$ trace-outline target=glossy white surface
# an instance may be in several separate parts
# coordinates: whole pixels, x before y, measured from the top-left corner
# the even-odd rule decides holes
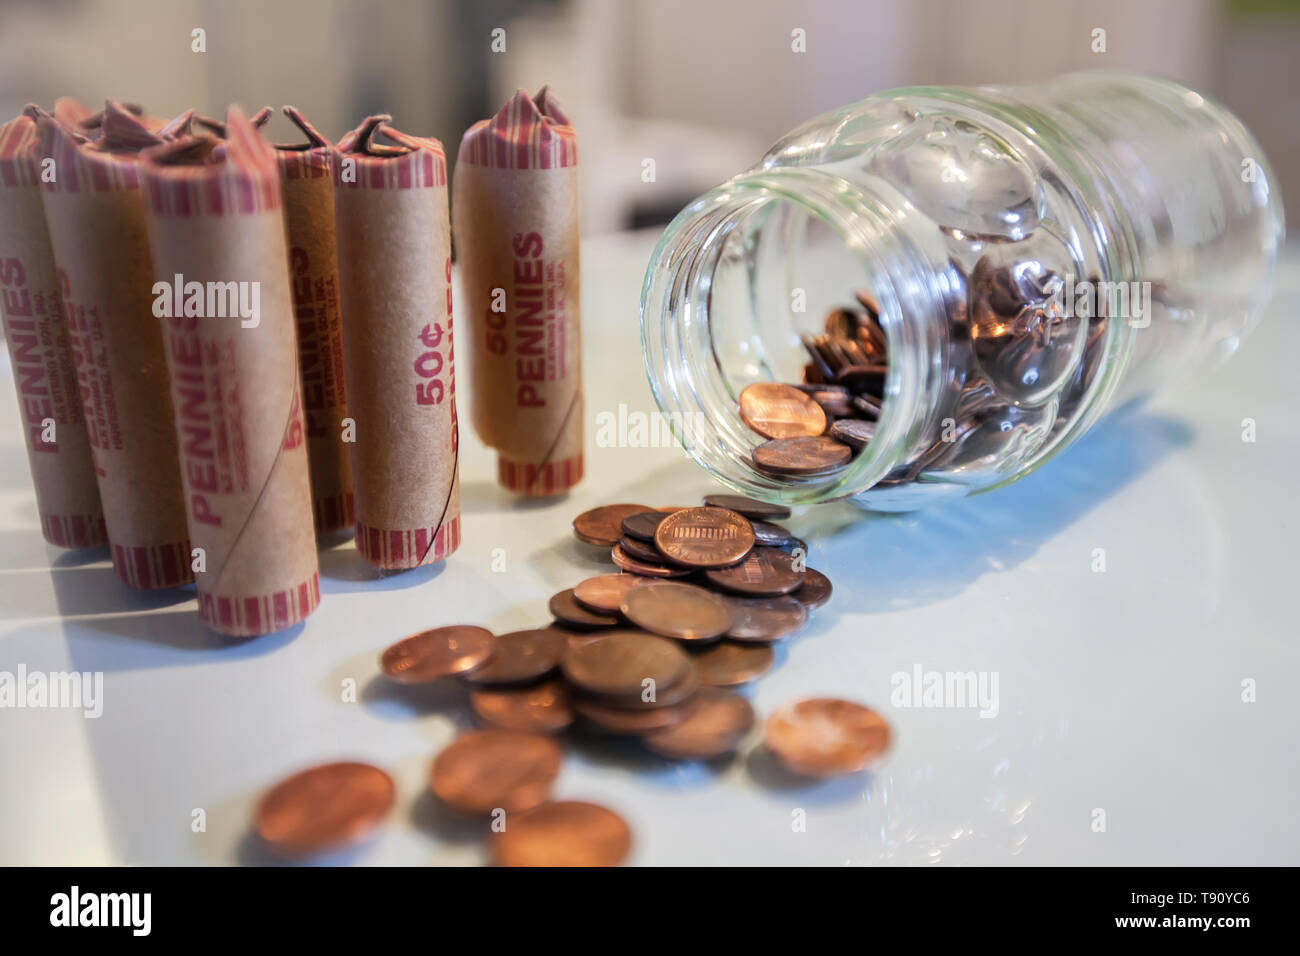
[[[750,692],[760,718],[788,700],[822,694],[849,697],[883,710],[895,727],[894,753],[878,773],[809,785],[781,773],[764,757],[757,729],[735,761],[718,767],[670,764],[628,744],[573,743],[556,794],[602,802],[622,812],[635,830],[634,864],[1299,863],[1296,637],[1300,377],[1293,366],[1300,351],[1300,257],[1291,249],[1269,314],[1235,359],[1201,380],[1180,384],[1139,412],[1104,422],[1067,453],[1016,486],[915,516],[864,516],[849,506],[827,506],[789,522],[811,542],[811,564],[831,576],[837,592]],[[104,711],[97,720],[69,711],[0,709],[0,863],[226,863],[264,860],[246,830],[258,794],[290,770],[342,756],[372,761],[395,774],[400,802],[387,828],[349,861],[378,864],[473,864],[483,861],[482,826],[446,819],[423,793],[430,758],[473,718],[455,685],[411,693],[378,677],[377,653],[400,635],[444,623],[481,623],[500,632],[544,623],[549,595],[603,569],[599,554],[572,539],[571,517],[598,503],[691,504],[715,486],[676,448],[597,447],[596,415],[654,409],[641,369],[635,306],[653,237],[637,234],[583,245],[589,477],[568,499],[520,503],[495,487],[493,458],[466,428],[462,435],[463,545],[445,566],[379,579],[347,541],[321,553],[323,605],[304,627],[235,645],[201,627],[191,594],[144,596],[119,585],[104,555],[63,555],[40,537],[7,361],[0,394],[0,670],[104,671]],[[999,713],[983,720],[975,710],[892,707],[891,674],[922,670],[997,673]],[[1242,419],[1256,420],[1257,441],[1242,442]],[[1242,702],[1245,679],[1256,681],[1257,702]],[[357,682],[358,702],[343,702],[345,680]],[[492,571],[493,549],[504,549],[505,573]],[[206,811],[206,833],[191,828],[195,809]],[[1093,572],[1096,548],[1105,548],[1106,572]],[[1105,832],[1094,832],[1095,809],[1105,810]]]

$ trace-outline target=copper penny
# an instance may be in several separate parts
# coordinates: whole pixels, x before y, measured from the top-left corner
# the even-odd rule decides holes
[[[754,533],[757,546],[782,547],[793,544],[799,540],[787,529],[778,525],[759,520],[751,520],[751,527]]]
[[[883,756],[888,749],[891,737],[890,727],[881,715],[861,705],[845,700],[829,698],[816,698],[802,700],[782,708],[770,716],[766,724],[765,745],[788,769],[804,775],[821,777],[852,773],[863,770]]]
[[[514,632],[497,636],[494,655],[478,669],[461,675],[462,680],[477,686],[522,684],[541,679],[555,670],[568,645],[566,635],[548,627]]]
[[[789,518],[792,513],[790,508],[783,505],[759,501],[738,495],[726,494],[709,494],[702,499],[705,505],[734,511],[749,519],[764,520]]]
[[[731,691],[710,687],[702,690],[686,708],[686,714],[673,724],[645,735],[643,740],[650,749],[671,759],[709,759],[733,752],[753,726],[754,714],[751,706],[745,698]]]
[[[611,550],[611,557],[614,563],[624,571],[628,573],[645,577],[662,578],[671,578],[682,577],[690,573],[689,569],[675,568],[660,563],[641,560],[634,558],[624,551],[620,545],[615,545]]]
[[[633,574],[612,573],[595,576],[579,583],[573,590],[575,600],[583,606],[599,614],[618,614],[624,597],[630,589],[649,583],[645,577]]]
[[[852,456],[851,449],[846,445],[828,436],[816,436],[771,440],[755,447],[752,454],[755,465],[762,471],[781,476],[819,476],[832,473],[847,464]]]
[[[561,748],[550,737],[508,730],[489,729],[468,732],[457,738],[436,757],[431,767],[430,786],[436,796],[451,807],[469,814],[488,814],[498,808],[508,811],[526,810],[546,800],[559,770],[562,758]]]
[[[655,531],[658,525],[670,512],[663,510],[653,510],[631,515],[623,519],[621,527],[624,536],[628,536],[646,542],[653,542]]]
[[[515,689],[473,691],[470,695],[471,706],[484,722],[499,729],[538,733],[556,733],[568,727],[575,719],[575,713],[570,703],[567,687],[562,681],[552,681],[537,686]]]
[[[504,830],[493,833],[490,839],[490,850],[494,863],[501,866],[554,867],[599,867],[616,866],[626,858],[631,846],[631,833],[623,819],[608,809],[590,803],[575,801],[558,801],[545,804],[511,819]]]
[[[860,449],[864,447],[874,438],[876,427],[876,422],[853,418],[843,418],[833,423],[829,431],[829,436],[855,449]]]
[[[783,638],[799,630],[806,622],[808,613],[806,607],[792,597],[776,597],[742,598],[734,597],[729,599],[728,604],[733,616],[733,625],[726,636],[732,640],[744,642],[769,643]]]
[[[794,557],[789,553],[776,548],[758,546],[742,562],[732,567],[707,570],[704,575],[710,584],[738,594],[750,596],[773,596],[787,594],[800,587],[806,575],[805,570],[796,570]]]
[[[807,567],[803,583],[799,588],[792,592],[790,596],[812,610],[822,606],[828,602],[832,594],[832,583],[822,572]]]
[[[750,385],[740,392],[739,405],[741,417],[751,429],[769,439],[777,439],[821,435],[826,429],[826,417],[824,411],[811,397],[786,384],[764,382]]]
[[[762,675],[771,668],[775,656],[771,647],[760,643],[744,644],[725,639],[693,655],[692,659],[701,683],[707,686],[733,686],[746,683]]]
[[[673,563],[692,568],[716,568],[735,564],[744,558],[754,545],[754,533],[748,520],[735,512],[717,507],[688,508],[670,515],[656,528],[655,546]]]
[[[597,695],[579,691],[571,695],[576,708],[579,702],[588,702],[625,711],[641,711],[675,707],[688,701],[697,693],[702,685],[693,663],[681,679],[670,685],[639,688],[636,694],[623,696]]]
[[[567,589],[552,596],[548,604],[549,611],[557,620],[570,627],[585,629],[590,629],[613,626],[619,622],[616,616],[600,614],[591,611],[579,604],[574,597],[574,589]]]
[[[570,646],[564,656],[561,665],[565,677],[573,684],[590,693],[616,697],[633,697],[642,693],[645,680],[653,680],[656,688],[660,690],[670,687],[685,677],[692,667],[690,660],[676,643],[664,638],[631,630],[610,632],[579,646]]]
[[[293,859],[361,843],[390,812],[395,802],[395,784],[386,772],[368,764],[355,762],[338,762],[316,766],[288,777],[265,794],[255,811],[254,828],[261,840],[282,855]]]
[[[662,707],[619,707],[589,698],[575,698],[573,702],[574,709],[583,717],[607,733],[616,734],[637,735],[669,726],[682,718],[690,705],[686,703]]]
[[[659,565],[663,563],[664,558],[651,543],[624,535],[617,545],[625,555],[634,560]]]
[[[607,547],[614,545],[622,535],[622,522],[625,517],[652,510],[643,505],[627,504],[612,504],[598,507],[585,512],[574,519],[573,528],[575,535],[584,542]]]
[[[732,615],[724,601],[708,591],[694,585],[672,582],[659,582],[632,590],[624,598],[621,611],[631,622],[653,633],[685,641],[708,641],[719,637],[732,626]]]
[[[465,673],[479,667],[491,657],[494,651],[495,639],[490,631],[478,626],[446,626],[419,633],[401,640],[385,650],[380,657],[380,668],[387,677],[400,683],[415,684],[430,682],[442,677]]]

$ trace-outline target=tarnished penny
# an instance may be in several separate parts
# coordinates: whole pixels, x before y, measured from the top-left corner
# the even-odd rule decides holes
[[[754,534],[749,521],[736,512],[716,507],[687,508],[669,515],[656,529],[655,546],[672,562],[689,568],[715,568],[735,564],[744,558],[754,545]]]
[[[484,664],[493,654],[495,643],[493,634],[485,628],[474,626],[446,626],[422,632],[403,639],[386,649],[380,657],[380,668],[389,679],[406,684],[416,684],[430,682],[442,677],[466,673]]]
[[[876,429],[876,422],[854,418],[843,418],[830,425],[829,436],[855,449],[864,448],[874,437]]]
[[[625,596],[621,609],[623,615],[635,624],[653,633],[685,641],[707,641],[719,637],[732,626],[732,616],[725,602],[715,595],[695,585],[672,582],[659,582],[632,590]]]
[[[755,465],[761,470],[776,475],[801,476],[818,476],[831,473],[847,464],[852,456],[851,448],[828,436],[816,436],[771,440],[755,447],[752,454]]]
[[[633,574],[614,573],[600,575],[581,581],[573,590],[575,600],[583,606],[599,614],[615,614],[619,613],[623,598],[629,590],[649,583],[646,577]]]
[[[666,510],[653,510],[631,515],[623,519],[621,526],[624,535],[646,542],[652,542],[659,523],[670,513]]]
[[[690,704],[685,706],[686,714],[673,724],[646,734],[643,738],[646,745],[655,752],[673,759],[709,759],[733,752],[754,724],[754,714],[751,706],[745,698],[731,691],[708,687],[702,690]]]
[[[282,781],[264,795],[255,811],[254,829],[263,842],[285,857],[300,858],[362,842],[390,812],[395,802],[395,784],[387,773],[372,765],[356,762],[339,762],[319,765],[300,772]]]
[[[803,583],[799,588],[792,592],[790,596],[812,610],[822,606],[828,602],[832,594],[832,585],[829,579],[819,571],[807,567]]]
[[[757,547],[741,562],[731,567],[707,570],[704,575],[710,584],[738,594],[754,596],[773,596],[787,594],[800,587],[806,575],[805,570],[796,570],[794,557],[789,553],[776,548]]]
[[[703,503],[707,506],[717,507],[734,511],[749,519],[758,520],[783,519],[791,517],[791,509],[782,505],[759,501],[738,495],[726,494],[708,494],[703,499]]]
[[[639,576],[655,578],[670,578],[683,577],[690,573],[689,569],[670,567],[662,563],[640,560],[631,556],[619,545],[615,545],[611,550],[611,557],[614,563],[624,571]]]
[[[469,732],[458,737],[435,758],[431,767],[430,786],[436,796],[449,806],[468,814],[487,814],[498,808],[508,811],[527,810],[545,800],[559,771],[562,758],[562,750],[550,737],[508,730],[489,729]]]
[[[570,627],[585,629],[590,629],[613,626],[620,622],[616,616],[601,614],[591,611],[579,604],[574,596],[574,589],[567,589],[552,596],[548,604],[549,611],[557,620]]]
[[[626,858],[631,846],[631,833],[623,819],[608,809],[590,803],[575,801],[556,801],[512,818],[506,828],[490,836],[490,849],[493,862],[501,866],[556,867],[597,867],[616,866]]]
[[[798,540],[792,533],[785,528],[778,525],[759,520],[751,520],[751,527],[754,533],[757,546],[782,547],[792,544]]]
[[[617,697],[629,697],[642,694],[644,680],[651,679],[659,689],[668,688],[682,679],[692,667],[690,660],[677,644],[665,638],[634,631],[613,631],[579,646],[570,646],[564,656],[561,665],[565,678],[588,693]]]
[[[562,681],[552,681],[537,686],[515,689],[473,691],[470,695],[470,703],[475,712],[488,724],[499,729],[538,733],[556,733],[568,727],[576,718],[570,702],[567,687]]]
[[[760,643],[744,644],[725,639],[691,656],[701,683],[707,686],[734,686],[746,683],[762,675],[771,668],[775,655],[771,647]]]
[[[774,439],[821,435],[826,429],[826,417],[822,408],[810,396],[786,384],[764,382],[750,385],[740,392],[739,405],[741,417],[751,429],[767,438]]]
[[[622,522],[625,517],[652,510],[643,505],[629,504],[612,504],[595,508],[581,514],[574,519],[573,528],[575,535],[584,542],[608,547],[614,545],[622,535]]]
[[[483,666],[460,676],[463,681],[478,686],[513,685],[539,680],[555,670],[568,645],[565,634],[549,628],[515,631],[496,637],[494,654]]]
[[[617,546],[631,559],[658,565],[662,565],[664,558],[651,543],[624,535],[619,542]]]
[[[808,776],[825,777],[861,771],[883,756],[888,749],[891,737],[890,727],[881,715],[861,705],[843,699],[815,698],[800,701],[782,708],[771,715],[766,723],[765,744],[781,763],[794,772]]]
[[[807,608],[792,597],[773,597],[745,598],[733,597],[727,602],[733,617],[733,624],[727,633],[728,639],[745,642],[767,643],[779,640],[800,629],[807,621]]]

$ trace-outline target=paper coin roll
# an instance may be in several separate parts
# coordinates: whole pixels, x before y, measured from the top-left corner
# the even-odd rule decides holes
[[[46,113],[38,118],[41,157],[54,175],[42,179],[45,214],[58,275],[86,425],[96,467],[100,497],[115,571],[129,585],[141,588],[171,587],[194,579],[161,327],[152,310],[153,273],[138,168],[138,151],[165,141],[119,104],[108,103],[94,140]]]
[[[41,165],[36,121],[25,114],[0,126],[0,303],[42,531],[47,541],[64,549],[103,546],[107,539],[90,444],[83,413],[73,350],[69,339],[42,202],[40,183]]]
[[[583,401],[580,334],[577,140],[573,128],[546,86],[533,98],[522,89],[492,118],[469,128],[461,142],[455,176],[453,209],[458,258],[468,304],[473,424],[480,439],[498,451],[498,482],[507,489],[527,495],[553,495],[575,486],[583,476]]]
[[[459,498],[451,288],[451,267],[445,156],[438,140],[409,136],[387,125],[391,117],[374,115],[342,139],[334,154],[335,211],[349,411],[355,425],[352,459],[358,551],[380,569],[401,569],[437,562],[453,552],[459,543]]]
[[[288,257],[281,206],[280,178],[274,151],[235,106],[227,116],[228,140],[189,136],[145,152],[141,164],[156,278],[154,308],[166,338],[166,353],[191,540],[205,555],[206,567],[196,574],[200,616],[211,629],[231,636],[251,636],[279,630],[299,622],[315,609],[320,597]]]

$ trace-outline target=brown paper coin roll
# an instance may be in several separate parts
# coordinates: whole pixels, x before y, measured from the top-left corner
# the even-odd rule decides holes
[[[82,548],[104,545],[107,539],[90,444],[82,409],[73,350],[69,339],[41,197],[38,132],[35,120],[25,114],[0,126],[0,302],[42,532],[47,541],[62,548]]]
[[[169,587],[192,581],[191,557],[161,326],[153,313],[153,271],[138,171],[138,151],[164,141],[125,109],[111,102],[105,109],[96,139],[90,139],[53,117],[43,114],[38,121],[41,157],[53,174],[42,178],[45,214],[55,260],[115,571],[129,585],[141,588]]]
[[[349,411],[355,427],[352,461],[355,498],[357,548],[368,561],[381,569],[401,569],[441,561],[459,544],[459,499],[449,231],[445,156],[438,140],[407,136],[388,125],[389,116],[374,116],[343,138],[334,154],[335,212]]]
[[[521,89],[492,119],[478,122],[464,134],[458,155],[453,206],[458,259],[468,304],[473,425],[480,439],[498,451],[498,482],[507,489],[529,495],[556,495],[576,485],[583,475],[583,396],[581,372],[577,147],[573,127],[545,86],[534,99]]]
[[[273,150],[235,106],[227,117],[229,140],[189,136],[147,151],[140,161],[156,275],[154,313],[165,330],[167,359],[192,543],[203,552],[206,566],[196,575],[200,616],[211,629],[231,636],[251,636],[280,630],[304,619],[320,602],[305,432],[302,414],[288,257],[282,214],[279,174]]]

